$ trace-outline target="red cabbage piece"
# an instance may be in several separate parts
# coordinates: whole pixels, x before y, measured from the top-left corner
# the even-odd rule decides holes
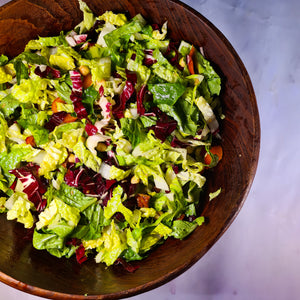
[[[135,61],[136,57],[136,53],[133,53],[131,57],[131,60]]]
[[[50,67],[51,66],[42,65],[40,65],[36,67],[34,71],[35,74],[43,78],[60,78],[61,76],[61,75],[60,71]]]
[[[82,81],[80,72],[79,72],[75,70],[72,70],[68,73],[70,73],[70,78],[72,82],[72,91],[78,93],[78,95],[81,95],[83,86],[83,82]]]
[[[126,69],[126,73],[127,81],[130,81],[134,86],[137,82],[137,74],[135,72],[131,72],[127,70]]]
[[[80,244],[80,245],[76,250],[76,259],[79,264],[81,264],[87,260],[87,256],[85,254],[85,249],[83,245],[84,244]]]
[[[105,24],[105,21],[103,20],[96,20],[93,26],[90,30],[86,32],[87,36],[87,40],[93,43],[96,43],[98,38],[99,34],[96,30],[98,29],[98,27]]]
[[[179,173],[179,167],[176,165],[172,165],[172,168],[176,175],[177,174]]]
[[[76,44],[80,44],[86,42],[87,36],[89,35],[85,34],[82,34],[78,35],[74,35],[73,38],[75,40]]]
[[[45,184],[39,176],[38,173],[39,166],[32,163],[28,163],[27,165],[20,168],[15,169],[8,171],[14,175],[22,182],[23,186],[23,192],[27,194],[28,198],[35,206],[38,211],[42,211],[46,205],[46,199],[43,199],[42,196],[47,190],[46,182]]]
[[[82,95],[83,83],[81,78],[81,74],[77,71],[75,70],[71,70],[70,73],[70,78],[72,82],[72,91],[70,97],[71,101],[73,102],[74,110],[77,115],[77,117],[81,119],[83,118],[87,118],[88,114],[86,110],[86,109],[82,103]]]
[[[124,268],[127,271],[131,273],[135,272],[139,267],[139,265],[136,265],[134,266],[128,262],[127,262],[122,258],[118,258],[115,263],[116,265],[121,264]]]
[[[50,132],[54,130],[56,126],[57,126],[63,123],[64,120],[67,115],[67,113],[63,111],[60,112],[54,113],[53,113],[50,118],[48,122],[43,126],[50,131]]]
[[[88,123],[87,123],[85,127],[85,130],[89,136],[91,136],[95,135],[98,131],[97,127],[92,124]]]
[[[101,98],[104,94],[104,88],[102,84],[99,89],[99,94]]]
[[[170,120],[167,122],[163,122],[165,121],[158,120],[156,124],[153,129],[156,137],[160,139],[163,143],[169,135],[176,129],[177,125],[177,121],[175,120]]]
[[[152,112],[156,115],[157,119],[156,125],[152,126],[151,128],[154,132],[156,137],[162,141],[163,143],[169,135],[177,128],[177,121],[173,119],[170,118],[167,114],[163,112],[157,107],[153,107],[151,108]]]
[[[86,118],[88,117],[88,113],[87,113],[86,109],[82,103],[81,100],[80,101],[74,102],[73,101],[74,110],[78,118],[83,119],[81,118]]]
[[[181,141],[175,136],[174,136],[171,142],[171,146],[175,148],[185,148],[190,145],[188,144],[190,143],[186,143]]]
[[[82,174],[84,171],[84,169],[82,168],[78,168],[78,169],[71,170],[73,169],[68,169],[65,175],[65,178],[64,178],[67,185],[74,187],[78,187],[79,185],[79,179]]]
[[[179,65],[179,53],[177,47],[177,43],[173,42],[170,42],[166,51],[165,56],[169,61],[172,65],[176,66],[178,69],[182,71],[183,69],[183,67]],[[174,54],[175,52],[175,56]]]
[[[139,115],[144,115],[145,113],[145,109],[143,105],[143,100],[147,90],[147,86],[146,85],[142,85],[142,86],[139,91],[137,95],[137,111]]]
[[[154,59],[153,54],[153,50],[151,49],[146,49],[144,50],[145,56],[143,60],[143,64],[147,66],[148,67],[149,67],[157,62],[157,61],[158,60]]]
[[[114,151],[111,150],[106,152],[106,157],[103,161],[107,164],[111,166],[114,165],[120,167]]]
[[[137,77],[136,73],[132,73],[126,70],[126,75],[127,79],[123,90],[120,96],[119,101],[119,105],[115,108],[113,108],[113,114],[117,116],[119,119],[124,117],[124,111],[126,106],[126,102],[131,98],[135,91],[135,85],[137,81]]]
[[[75,166],[71,166],[68,170],[64,177],[65,181],[69,186],[76,187],[86,195],[101,198],[107,191],[106,180],[99,174],[88,168],[82,165],[80,168],[75,168]]]

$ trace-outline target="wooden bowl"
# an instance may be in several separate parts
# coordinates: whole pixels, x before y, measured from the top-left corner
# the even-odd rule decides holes
[[[134,274],[126,272],[120,265],[107,268],[102,264],[97,264],[91,259],[80,266],[74,259],[59,259],[50,255],[45,251],[38,251],[33,248],[30,241],[24,239],[26,232],[21,225],[13,221],[7,221],[5,215],[0,215],[0,280],[7,284],[23,291],[47,298],[64,299],[116,299],[141,293],[163,284],[179,275],[200,259],[220,237],[229,226],[238,213],[248,193],[254,177],[258,160],[260,141],[260,127],[258,111],[255,96],[250,79],[242,62],[233,48],[220,31],[200,14],[187,6],[175,0],[85,0],[91,9],[99,15],[108,10],[119,12],[128,12],[131,17],[140,12],[149,22],[162,24],[168,19],[169,36],[176,41],[182,39],[203,47],[207,58],[213,62],[223,81],[222,101],[226,118],[223,123],[221,133],[223,141],[224,157],[218,167],[208,174],[207,192],[222,188],[221,196],[204,205],[203,215],[209,220],[184,241],[170,239],[164,244],[155,249],[147,259],[139,263],[140,267]],[[18,54],[29,40],[40,35],[56,35],[62,30],[69,30],[82,20],[77,0],[15,0],[0,8],[0,52],[12,56]]]

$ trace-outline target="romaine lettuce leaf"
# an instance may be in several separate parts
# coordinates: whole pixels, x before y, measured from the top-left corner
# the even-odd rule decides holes
[[[17,84],[19,85],[22,79],[28,79],[29,77],[29,70],[27,66],[25,65],[21,59],[18,59],[14,60],[14,68],[16,72],[16,74]]]
[[[69,103],[71,102],[70,98],[71,92],[71,87],[64,81],[62,82],[58,80],[52,80],[51,82],[54,86],[58,93],[59,97],[67,103]]]
[[[107,23],[109,23],[113,25],[119,26],[119,27],[124,25],[127,21],[127,19],[125,15],[123,14],[115,14],[111,11],[106,11],[105,13],[98,17],[99,20],[103,20]]]
[[[126,237],[125,232],[123,232],[117,229],[117,227],[113,221],[112,221],[111,225],[107,227],[104,229],[102,238],[100,238],[100,241],[102,241],[101,245],[97,247],[97,251],[98,253],[95,258],[96,262],[105,262],[107,266],[108,266],[112,265],[125,249],[127,249]],[[86,248],[85,244],[86,244],[83,240],[83,244]]]
[[[78,208],[68,205],[58,198],[54,197],[50,204],[44,211],[39,214],[39,220],[36,224],[37,230],[44,229],[50,230],[60,237],[64,238],[71,233],[78,223],[80,219],[80,211]]]
[[[107,205],[104,209],[104,215],[106,219],[110,219],[116,212],[119,212],[123,214],[126,220],[132,228],[135,226],[134,218],[133,213],[130,209],[126,208],[121,202],[125,200],[126,196],[122,197],[123,193],[123,189],[119,184],[113,191],[113,195],[109,201],[108,201]]]
[[[123,118],[119,121],[121,122],[121,128],[123,133],[129,140],[131,142],[132,148],[135,148],[141,141],[142,143],[146,136],[142,123],[137,119],[127,118]]]
[[[80,33],[86,32],[87,31],[91,29],[95,22],[95,17],[93,13],[90,9],[86,3],[81,0],[77,0],[79,1],[80,9],[83,13],[83,20],[78,26],[80,29]]]
[[[12,96],[16,99],[21,103],[30,103],[37,104],[48,103],[47,95],[44,91],[48,88],[49,80],[38,76],[35,76],[30,79],[22,79],[20,84],[18,85],[14,85],[12,88],[11,92]]]
[[[40,176],[44,176],[49,179],[51,178],[50,172],[54,171],[56,169],[65,161],[68,156],[68,153],[66,149],[62,144],[51,141],[43,148],[46,152],[46,154],[40,166],[39,173]]]
[[[65,239],[61,237],[60,237],[54,233],[46,233],[42,231],[37,231],[35,228],[33,236],[33,246],[35,249],[42,250],[48,250],[50,253],[51,249],[56,251],[64,248]]]
[[[17,168],[20,162],[28,155],[33,151],[33,149],[30,145],[24,144],[21,145],[15,144],[8,149],[8,152],[1,152],[0,155],[0,167],[2,168],[3,174],[7,179],[8,181],[8,186],[10,186],[13,182],[15,178],[16,177],[7,171]]]
[[[25,228],[30,228],[33,226],[34,220],[30,210],[31,209],[35,208],[34,207],[33,203],[29,201],[26,194],[21,192],[15,192],[6,202],[5,206],[8,210],[7,215],[7,219],[10,220],[17,219],[17,221],[23,224]]]
[[[190,222],[182,220],[175,220],[173,223],[172,229],[173,231],[171,235],[175,238],[179,239],[183,239],[193,232],[194,230],[204,222],[204,217],[199,217],[192,222]]]
[[[49,62],[51,66],[57,67],[61,69],[62,70],[67,71],[75,69],[75,66],[74,59],[70,56],[63,52],[59,51],[58,50],[56,54],[52,54],[49,58]]]
[[[1,54],[0,57],[0,66],[3,66],[7,64],[9,60],[8,57],[3,54]]]
[[[96,172],[99,172],[102,161],[101,158],[100,158],[89,151],[84,144],[82,140],[80,140],[73,146],[73,150],[74,154],[78,157],[81,162],[91,169]]]
[[[75,188],[71,187],[64,183],[63,182],[60,186],[59,190],[51,190],[52,196],[53,197],[55,196],[67,204],[71,206],[76,208],[82,212],[97,201],[97,198],[85,196],[84,194]],[[51,197],[49,193],[50,199]]]
[[[6,121],[1,112],[0,115],[0,153],[2,153],[6,151],[7,150],[5,141],[7,130],[8,132],[8,126]]]
[[[84,240],[94,240],[100,238],[102,234],[102,229],[106,226],[108,226],[111,222],[111,220],[107,220],[104,216],[104,211],[102,207],[96,202],[95,202],[87,208],[86,209],[82,211],[82,215],[86,218],[81,218],[80,222],[71,235],[72,237]]]
[[[0,100],[0,110],[4,115],[6,117],[10,117],[15,111],[18,106],[19,108],[20,102],[16,99],[10,94],[8,94]]]
[[[176,102],[184,93],[186,89],[187,88],[183,85],[179,83],[163,83],[159,84],[148,84],[148,88],[153,95],[153,100],[156,105],[161,104],[170,105],[168,106],[173,106]]]
[[[5,82],[10,82],[12,79],[12,75],[6,72],[6,70],[4,66],[0,66],[0,84],[7,83]]]

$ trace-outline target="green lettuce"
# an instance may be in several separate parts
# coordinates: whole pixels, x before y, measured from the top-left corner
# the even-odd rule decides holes
[[[116,14],[111,11],[106,11],[106,12],[97,18],[100,20],[104,20],[104,21],[113,25],[120,26],[118,27],[125,25],[125,24],[127,21],[127,19],[125,15],[123,14]]]
[[[25,65],[21,59],[16,59],[14,62],[14,68],[16,72],[16,74],[17,84],[19,85],[22,79],[28,79],[29,77],[29,70],[27,66]]]
[[[175,238],[178,239],[183,239],[193,232],[194,230],[204,222],[204,217],[198,217],[192,222],[185,221],[181,220],[175,220],[173,223],[172,229],[173,231],[171,235]]]
[[[0,66],[3,66],[7,64],[9,60],[8,57],[3,54],[1,54],[0,57]]]
[[[60,186],[59,190],[54,190],[56,189],[49,190],[48,196],[51,201],[52,197],[54,197],[58,198],[70,206],[74,207],[81,211],[82,212],[97,201],[97,198],[85,196],[84,194],[75,188],[71,187],[64,183],[63,182]]]
[[[102,207],[96,202],[87,208],[82,211],[83,216],[80,221],[78,225],[72,233],[71,236],[72,237],[84,240],[93,240],[97,239],[101,237],[103,228],[111,223],[111,220],[107,220],[104,216],[104,211]]]
[[[0,84],[7,83],[5,82],[10,82],[12,79],[12,75],[7,72],[6,73],[6,68],[2,66],[0,66]]]
[[[97,251],[98,253],[95,258],[96,262],[104,262],[108,266],[112,265],[125,249],[127,249],[126,237],[125,233],[119,230],[118,229],[114,222],[112,221],[111,225],[104,229],[102,239],[101,237],[102,242],[101,246],[97,246]]]
[[[47,228],[45,229],[50,230],[60,237],[65,237],[70,234],[77,225],[80,219],[80,211],[78,208],[68,205],[58,198],[54,197],[50,204],[44,211],[39,214],[39,220],[36,224],[37,231],[43,228]]]
[[[56,169],[65,161],[68,156],[68,153],[66,149],[62,144],[51,141],[43,148],[46,152],[46,154],[40,166],[39,173],[40,176],[44,176],[50,180],[51,176],[50,172],[54,171]]]
[[[8,221],[9,220],[17,219],[17,221],[23,224],[25,228],[30,228],[34,225],[34,220],[30,210],[34,208],[33,203],[28,200],[27,195],[21,192],[15,192],[6,202],[5,206],[8,208],[7,217]]]
[[[170,106],[174,105],[179,98],[183,95],[186,89],[187,88],[183,85],[179,83],[162,83],[160,84],[148,84],[148,88],[153,95],[153,99],[155,104],[165,104]]]
[[[21,103],[30,103],[37,104],[48,103],[47,94],[45,91],[47,89],[49,82],[49,80],[38,76],[35,76],[30,79],[22,79],[20,84],[18,85],[14,85],[11,91],[12,96],[16,99]]]
[[[4,115],[5,117],[9,117],[13,114],[15,113],[16,108],[18,108],[20,104],[21,103],[10,94],[8,94],[0,100],[0,110]]]
[[[137,119],[125,118],[120,119],[121,124],[121,128],[124,135],[128,138],[131,143],[132,147],[135,148],[139,143],[143,141],[146,135],[142,123]]]
[[[122,198],[123,192],[123,188],[119,185],[113,190],[113,194],[111,198],[108,202],[106,207],[104,209],[104,215],[106,219],[110,219],[116,212],[120,212],[124,215],[125,219],[129,224],[131,227],[135,227],[135,222],[133,212],[124,206],[122,203],[125,199],[125,197]]]
[[[78,0],[80,8],[80,9],[83,13],[83,20],[78,26],[80,29],[80,33],[82,33],[91,29],[93,26],[95,22],[95,17],[93,13],[90,9],[86,3],[81,0]]]
[[[50,55],[49,60],[50,65],[56,67],[57,67],[64,71],[68,71],[74,69],[75,69],[75,63],[73,58],[64,51],[63,52],[62,48],[58,48],[58,50],[56,54],[54,54]]]
[[[20,145],[17,144],[12,146],[8,150],[8,152],[4,152],[0,153],[0,167],[2,168],[3,174],[6,178],[8,182],[9,187],[13,182],[15,178],[16,177],[7,171],[17,168],[22,160],[33,151],[33,148],[29,145],[24,144]]]
[[[90,68],[93,82],[100,81],[104,79],[108,80],[110,78],[111,74],[111,58],[109,57],[103,57],[101,58],[97,58],[89,60],[83,59],[79,60],[80,65],[88,66]]]
[[[75,155],[79,158],[80,161],[88,167],[95,171],[95,172],[99,172],[102,161],[101,158],[100,158],[89,151],[84,144],[82,140],[79,140],[73,147],[73,151]]]
[[[1,112],[0,115],[0,153],[2,153],[6,151],[7,150],[5,141],[7,130],[8,132],[8,126],[6,121]]]

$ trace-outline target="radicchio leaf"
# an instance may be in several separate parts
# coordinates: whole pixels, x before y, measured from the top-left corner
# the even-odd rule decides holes
[[[47,190],[46,184],[42,180],[39,176],[38,173],[39,166],[32,163],[28,163],[27,165],[20,168],[15,169],[8,171],[14,175],[20,180],[23,185],[23,193],[27,194],[28,198],[35,206],[38,211],[42,211],[46,205],[46,199],[43,199],[42,196]]]
[[[157,61],[158,60],[154,59],[153,54],[153,50],[151,49],[146,49],[145,51],[144,49],[145,56],[143,60],[143,64],[147,66],[148,67],[149,67],[157,62]]]
[[[131,273],[135,272],[139,267],[139,265],[136,265],[134,266],[128,262],[127,262],[123,259],[122,258],[118,258],[115,263],[116,265],[121,264],[124,268],[127,271]]]
[[[98,131],[97,127],[95,125],[88,123],[87,123],[85,127],[85,131],[87,132],[88,136],[92,136],[96,134]]]
[[[145,113],[145,109],[143,105],[143,101],[147,88],[147,86],[146,85],[142,85],[142,86],[139,91],[137,97],[137,111],[139,115],[144,115]]]
[[[85,254],[85,249],[83,245],[84,244],[80,244],[80,245],[76,250],[76,259],[79,264],[81,264],[87,260],[87,256]]]
[[[158,120],[155,125],[150,128],[155,132],[155,136],[163,142],[164,142],[169,135],[177,128],[177,121],[173,119],[170,119],[166,113],[162,112],[159,108],[153,106],[152,110],[155,114],[156,115]]]
[[[51,66],[41,65],[40,65],[35,68],[34,73],[42,78],[60,78],[61,76],[60,71],[50,67]]]
[[[83,83],[81,78],[81,74],[77,71],[75,70],[71,70],[70,73],[70,78],[72,82],[72,91],[70,97],[71,101],[73,102],[74,110],[77,115],[77,117],[81,119],[83,118],[87,118],[88,114],[83,104],[82,103],[82,95]]]
[[[50,118],[48,122],[43,126],[50,131],[50,132],[54,130],[56,126],[57,126],[63,123],[64,120],[67,115],[67,113],[63,111],[60,112],[54,113],[53,113]]]
[[[134,93],[135,92],[135,88],[134,88],[137,81],[137,77],[136,73],[132,73],[126,70],[126,74],[127,78],[124,88],[120,96],[119,101],[119,105],[115,108],[113,109],[113,113],[119,119],[124,117],[124,112],[126,105],[126,103],[131,97]]]

